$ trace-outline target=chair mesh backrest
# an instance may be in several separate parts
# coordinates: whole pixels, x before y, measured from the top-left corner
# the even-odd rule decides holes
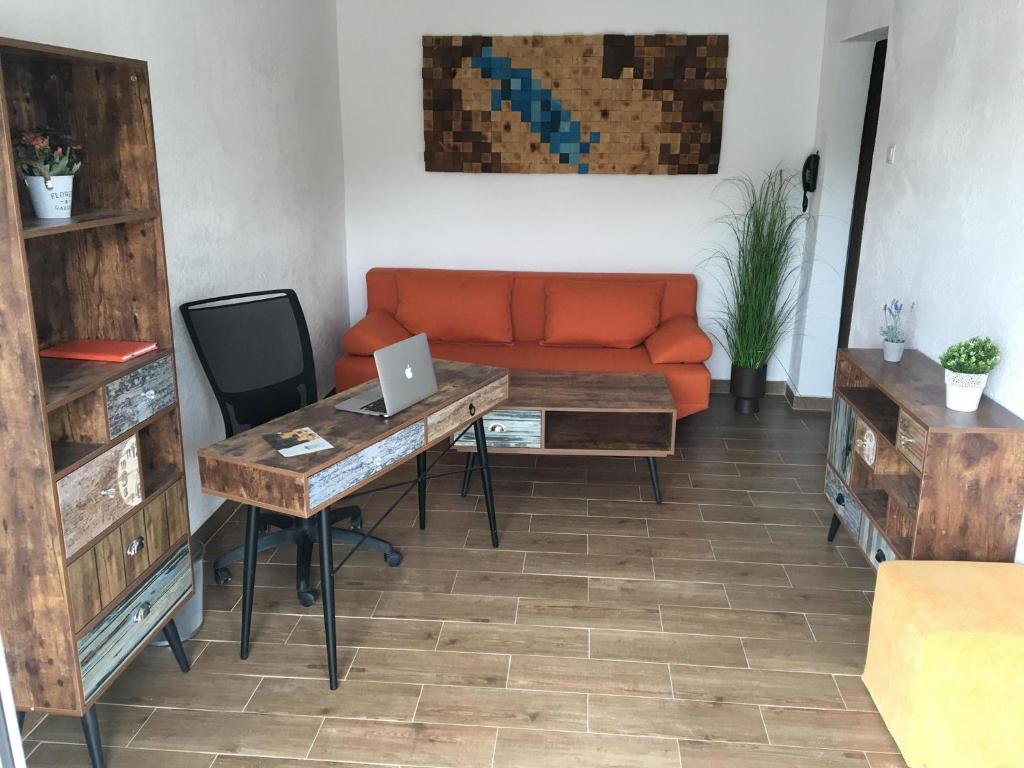
[[[317,399],[313,357],[307,326],[296,295],[290,290],[273,291],[220,297],[187,303],[180,306],[188,331],[222,412],[227,437],[312,403]]]

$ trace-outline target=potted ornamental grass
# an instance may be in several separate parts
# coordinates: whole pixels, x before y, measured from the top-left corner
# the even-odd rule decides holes
[[[36,217],[41,219],[68,218],[71,214],[73,178],[81,166],[80,152],[81,148],[70,136],[47,129],[23,132],[14,142],[16,168],[27,186]]]
[[[724,218],[734,242],[712,255],[711,260],[721,265],[724,274],[718,278],[723,288],[724,309],[716,320],[722,334],[715,337],[726,349],[732,361],[730,391],[735,397],[734,410],[744,414],[756,413],[766,389],[767,364],[780,343],[791,330],[797,307],[796,277],[800,267],[800,232],[806,217],[796,204],[796,175],[781,169],[774,169],[758,183],[745,175],[725,181],[739,191],[741,205]]]
[[[894,297],[889,303],[883,306],[883,323],[880,329],[883,342],[883,358],[886,362],[899,363],[903,355],[906,338],[905,331],[902,324],[902,316],[903,304]]]
[[[955,411],[972,412],[977,410],[990,373],[1000,361],[1000,350],[990,338],[977,336],[951,345],[938,359],[945,370],[946,400],[946,407]]]

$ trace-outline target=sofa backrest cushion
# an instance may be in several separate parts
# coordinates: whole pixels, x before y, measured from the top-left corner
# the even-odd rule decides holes
[[[448,271],[402,272],[397,273],[397,303],[395,314],[397,321],[412,333],[426,333],[429,339],[457,343],[510,344],[514,341],[511,311],[512,278],[509,274],[495,273]]]
[[[665,285],[651,282],[591,281],[560,278],[549,280],[546,285],[545,334],[541,344],[548,346],[592,346],[627,349],[638,346],[657,329],[660,317],[660,307]]]

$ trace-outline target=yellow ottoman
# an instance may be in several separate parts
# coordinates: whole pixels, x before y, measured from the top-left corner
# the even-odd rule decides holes
[[[878,571],[866,666],[863,679],[877,707],[910,768],[1019,768],[1024,765],[1024,564],[921,561],[883,562]]]

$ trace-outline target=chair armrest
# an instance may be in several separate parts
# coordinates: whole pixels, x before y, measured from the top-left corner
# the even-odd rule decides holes
[[[342,337],[342,343],[346,352],[352,355],[369,356],[379,349],[410,337],[409,331],[401,325],[391,313],[383,310],[371,310],[365,317],[350,328]]]
[[[700,328],[695,318],[683,315],[677,315],[663,322],[653,334],[646,339],[644,343],[653,363],[702,363],[712,355],[712,342]]]

